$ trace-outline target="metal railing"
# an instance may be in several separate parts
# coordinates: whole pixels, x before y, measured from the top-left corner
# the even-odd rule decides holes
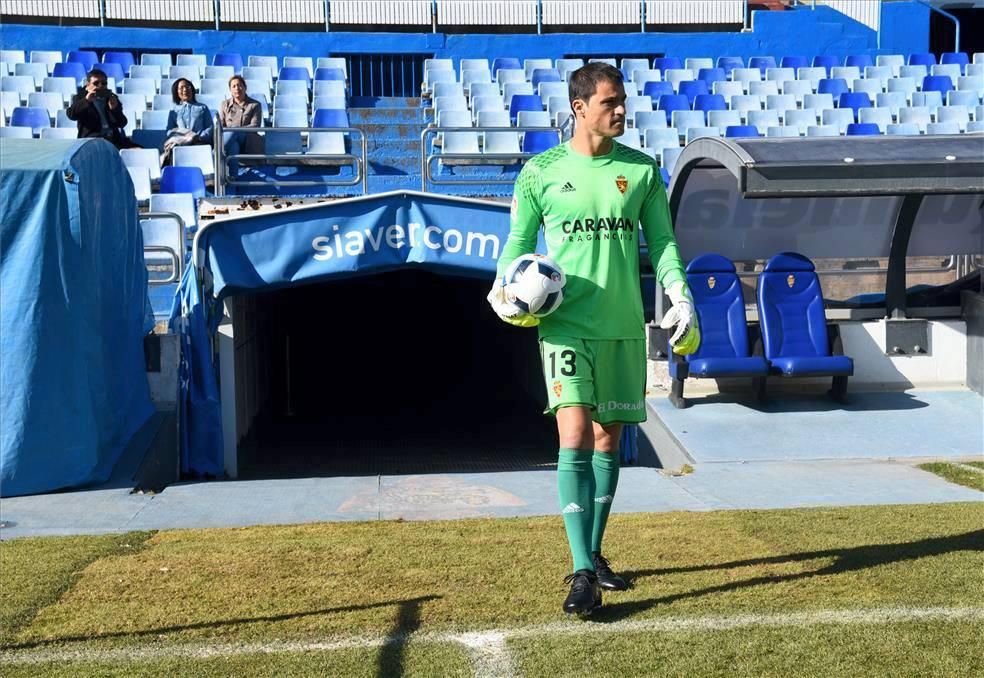
[[[953,22],[955,27],[955,35],[954,52],[960,52],[960,21],[953,15],[923,0],[915,0],[919,3],[929,8],[931,12],[937,13]]]
[[[214,130],[215,192],[218,197],[225,196],[227,186],[248,187],[269,187],[274,186],[297,187],[332,186],[354,186],[361,183],[363,194],[368,193],[367,179],[368,169],[366,134],[361,129],[352,127],[341,128],[277,127],[233,127],[223,128],[220,121],[216,118]],[[309,153],[251,154],[240,154],[226,155],[222,142],[223,132],[241,132],[264,136],[272,134],[288,133],[306,135],[322,133],[340,133],[358,136],[361,157],[352,153],[338,154]],[[229,177],[228,161],[250,162],[254,164],[275,164],[281,166],[352,166],[354,170],[353,176],[337,179],[323,178],[316,180],[288,180],[252,181]],[[356,141],[350,137],[350,141],[354,147]]]
[[[498,179],[487,177],[472,179],[465,178],[445,179],[431,175],[433,160],[450,161],[461,165],[480,166],[488,165],[493,167],[524,162],[537,153],[438,153],[428,152],[428,138],[442,133],[498,133],[503,134],[514,133],[517,137],[522,133],[532,131],[552,131],[558,134],[559,140],[563,140],[564,129],[554,126],[531,128],[497,127],[429,127],[422,130],[420,147],[421,167],[421,190],[426,193],[428,184],[439,185],[502,185],[515,183],[515,178]]]
[[[145,262],[147,263],[146,253],[168,254],[173,261],[172,274],[166,279],[148,279],[148,285],[163,285],[179,282],[183,276],[184,262],[185,225],[183,219],[176,213],[160,211],[140,213],[138,217],[138,221],[162,220],[172,220],[176,222],[179,237],[178,241],[181,245],[181,252],[177,252],[174,248],[164,245],[145,245],[143,249],[145,254]]]

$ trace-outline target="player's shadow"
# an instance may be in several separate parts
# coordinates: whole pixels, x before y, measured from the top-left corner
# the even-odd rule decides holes
[[[623,603],[606,604],[592,616],[592,621],[603,622],[617,621],[663,604],[719,593],[724,593],[752,587],[808,579],[814,577],[852,572],[887,564],[909,561],[961,551],[984,552],[984,529],[962,534],[931,538],[900,544],[877,544],[848,548],[796,553],[711,564],[659,569],[628,571],[621,573],[630,583],[644,578],[684,573],[799,562],[832,557],[834,561],[818,569],[783,575],[764,575],[676,594]]]

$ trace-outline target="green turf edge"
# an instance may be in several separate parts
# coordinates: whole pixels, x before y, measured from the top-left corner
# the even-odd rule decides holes
[[[444,643],[412,641],[405,644],[392,644],[378,648],[350,648],[322,651],[290,652],[245,654],[232,657],[195,658],[177,657],[143,660],[53,662],[38,664],[22,664],[0,663],[0,673],[6,678],[34,677],[43,675],[47,678],[75,678],[79,676],[169,678],[177,676],[195,676],[199,678],[265,676],[344,676],[352,678],[386,676],[430,676],[469,677],[473,675],[471,663],[464,646],[453,642]]]
[[[950,482],[984,492],[984,474],[957,466],[951,463],[939,462],[919,464],[918,468],[932,473],[941,477]]]
[[[593,636],[562,636],[518,639],[507,642],[517,673],[539,677],[617,676],[623,678],[638,676],[741,676],[768,677],[889,676],[893,675],[967,677],[984,675],[984,655],[980,651],[981,632],[979,620],[910,622],[886,624],[814,625],[799,627],[750,627],[721,631],[673,631],[597,634]]]
[[[963,464],[984,470],[984,461],[969,461],[967,462],[963,462]]]
[[[97,536],[26,538],[0,542],[0,571],[2,578],[0,589],[0,648],[11,644],[17,633],[31,622],[42,609],[54,603],[78,581],[86,567],[102,558],[134,553],[142,549],[153,532],[127,532],[129,533]]]

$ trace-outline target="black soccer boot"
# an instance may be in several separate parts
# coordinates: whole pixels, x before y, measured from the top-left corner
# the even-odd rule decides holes
[[[602,604],[601,590],[598,584],[598,579],[595,573],[586,569],[581,569],[566,577],[564,583],[571,583],[571,589],[563,605],[564,613],[582,616],[589,615]]]
[[[597,578],[599,586],[604,589],[616,591],[622,591],[627,589],[628,585],[626,581],[612,570],[607,559],[602,556],[599,551],[592,554]]]

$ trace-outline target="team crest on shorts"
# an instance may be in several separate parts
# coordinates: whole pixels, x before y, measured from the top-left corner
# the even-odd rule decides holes
[[[716,280],[714,276],[709,276],[707,282],[709,289],[714,289],[714,288],[716,284]]]
[[[623,175],[619,175],[615,181],[617,187],[621,194],[625,194],[628,186],[627,179]]]
[[[792,288],[793,287],[795,283],[795,279],[794,275],[790,274],[787,278],[786,282],[787,282],[788,287]]]
[[[562,395],[563,386],[560,381],[554,381],[553,386],[553,390],[555,394],[558,398]]]

